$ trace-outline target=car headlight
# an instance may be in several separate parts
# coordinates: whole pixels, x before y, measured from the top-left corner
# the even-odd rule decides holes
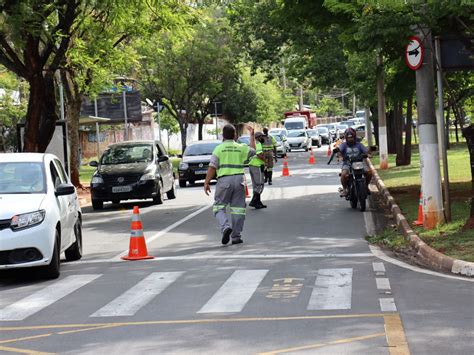
[[[16,215],[12,217],[10,224],[11,228],[14,230],[30,227],[39,224],[44,220],[45,214],[45,210],[40,210],[38,211]]]
[[[91,182],[91,184],[103,184],[104,182],[101,176],[93,176]]]
[[[154,172],[151,172],[147,173],[141,176],[140,180],[143,181],[155,180],[157,178]]]
[[[188,163],[182,162],[179,164],[179,168],[180,170],[184,170],[188,169],[189,165]]]

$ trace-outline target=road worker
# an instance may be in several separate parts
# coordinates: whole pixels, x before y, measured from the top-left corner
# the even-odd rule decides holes
[[[273,172],[274,162],[277,162],[277,153],[276,151],[277,143],[274,137],[268,134],[268,128],[265,127],[263,130],[264,137],[264,141],[262,145],[265,158],[265,178],[264,182],[272,186],[272,176]]]
[[[217,174],[217,181],[213,209],[214,215],[220,225],[222,236],[221,243],[226,245],[232,237],[232,244],[239,244],[243,242],[241,235],[243,229],[246,213],[244,173],[244,163],[250,159],[255,155],[255,140],[253,128],[248,127],[250,138],[250,147],[245,144],[240,144],[235,142],[236,132],[234,125],[226,124],[223,129],[223,142],[216,147],[213,152],[207,173],[204,185],[204,190],[207,196],[211,191],[210,186],[210,182]],[[231,217],[231,224],[229,224],[226,209],[229,204]]]
[[[256,155],[250,160],[249,164],[249,169],[251,177],[253,189],[253,196],[249,206],[253,207],[257,209],[265,208],[268,207],[261,202],[261,195],[263,191],[264,187],[265,158],[262,145],[264,141],[264,134],[260,132],[255,133],[256,149]]]

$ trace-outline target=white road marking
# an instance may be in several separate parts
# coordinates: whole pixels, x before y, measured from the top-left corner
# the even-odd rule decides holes
[[[352,284],[352,276],[353,272],[352,268],[347,268],[345,269],[319,269],[315,283],[315,285],[307,309],[310,310],[328,310],[351,309]]]
[[[374,262],[372,263],[374,272],[381,272],[385,273],[385,267],[383,263],[379,262]]]
[[[391,288],[390,283],[388,278],[376,278],[376,281],[377,289],[382,290],[390,290]]]
[[[156,272],[151,274],[106,305],[91,315],[91,317],[102,317],[125,316],[132,316],[140,309],[151,301],[156,296],[166,289],[170,285],[179,277],[184,273],[182,272]]]
[[[36,313],[73,292],[101,276],[101,274],[86,274],[82,275],[69,276],[61,280],[57,281],[25,298],[22,299],[6,307],[0,311],[0,321],[20,321]]]
[[[150,237],[146,238],[145,239],[146,243],[149,244],[155,240],[169,232],[175,228],[186,222],[196,216],[210,208],[213,205],[207,205],[203,207],[190,214],[184,218],[174,223],[163,230]],[[128,250],[126,250],[121,253],[110,260],[115,261],[120,260],[120,257],[128,254]]]
[[[385,261],[403,268],[408,269],[412,271],[440,277],[458,280],[469,282],[474,282],[474,278],[466,278],[452,275],[444,274],[430,270],[423,269],[419,267],[410,265],[399,260],[392,258],[388,256],[377,246],[369,245],[370,249],[374,256],[380,259]]]
[[[236,270],[223,285],[213,296],[197,313],[211,313],[234,312],[240,312],[251,297],[265,276],[268,272],[268,270]]]
[[[379,299],[381,311],[384,312],[396,312],[397,310],[395,303],[393,298],[381,298]]]
[[[333,254],[327,253],[325,254],[235,254],[209,255],[193,255],[195,254],[179,256],[161,257],[156,257],[153,259],[143,260],[140,262],[151,262],[171,260],[175,260],[179,261],[184,260],[198,260],[241,259],[286,259],[317,258],[372,258],[374,255],[370,253],[345,253]],[[104,263],[123,262],[122,260],[115,258],[111,259],[83,260],[80,261],[68,263],[68,266],[80,265],[85,264]]]

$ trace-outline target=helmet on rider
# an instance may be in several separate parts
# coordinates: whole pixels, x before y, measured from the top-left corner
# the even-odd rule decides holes
[[[356,141],[356,132],[352,127],[351,129],[350,127],[345,130],[344,135],[346,142],[350,145],[354,144]]]

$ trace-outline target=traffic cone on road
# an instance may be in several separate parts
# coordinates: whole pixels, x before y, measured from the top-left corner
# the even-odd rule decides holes
[[[131,226],[131,232],[130,239],[129,252],[128,256],[120,257],[124,260],[132,260],[153,259],[153,256],[148,255],[147,250],[146,243],[143,232],[143,229],[139,213],[139,207],[134,205]]]
[[[310,165],[314,165],[316,161],[315,158],[314,153],[312,147],[310,149],[310,154],[309,163]]]
[[[252,196],[250,196],[247,182],[245,174],[244,173],[244,178],[245,190],[246,198],[250,198]]]
[[[331,144],[329,143],[328,145],[327,156],[330,157],[332,153],[331,150]]]
[[[283,163],[282,176],[290,176],[289,168],[288,166],[287,157],[285,157]]]
[[[422,196],[422,192],[420,192],[419,202],[418,211],[418,216],[417,220],[413,222],[413,225],[417,226],[421,226],[424,224],[423,217],[423,205]]]

